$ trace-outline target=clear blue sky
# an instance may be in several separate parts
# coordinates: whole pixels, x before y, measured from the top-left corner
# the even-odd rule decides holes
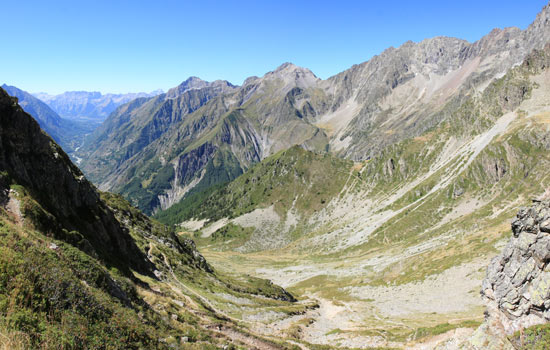
[[[240,85],[247,76],[260,76],[287,61],[309,68],[321,78],[326,78],[370,58],[390,46],[398,46],[408,40],[419,41],[425,38],[441,35],[452,36],[475,41],[496,27],[516,26],[525,29],[549,0],[527,0],[398,1],[298,0],[215,1],[205,0],[183,1],[94,0],[46,1],[0,0],[0,23],[3,33],[0,57],[0,81],[33,92],[59,93],[68,90],[92,90],[106,92],[133,92],[172,88],[193,74],[207,80],[224,79]]]

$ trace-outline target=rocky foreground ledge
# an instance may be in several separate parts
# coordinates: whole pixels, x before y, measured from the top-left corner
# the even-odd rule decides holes
[[[482,286],[482,294],[488,302],[488,312],[501,320],[504,331],[508,334],[538,324],[550,322],[550,201],[535,201],[532,207],[526,208],[521,208],[512,223],[513,236],[501,254],[494,258],[488,267],[487,274]]]
[[[513,344],[518,333],[522,338],[524,330],[533,326],[550,322],[550,200],[534,200],[533,206],[526,208],[521,208],[511,224],[513,235],[503,251],[491,261],[487,269],[487,273],[482,285],[481,294],[487,306],[486,318],[483,324],[472,334],[465,339],[454,338],[436,346],[436,350],[512,350],[532,347],[521,345],[524,340],[520,339],[519,344]]]

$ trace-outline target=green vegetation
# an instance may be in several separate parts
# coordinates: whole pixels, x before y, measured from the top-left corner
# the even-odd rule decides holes
[[[550,324],[545,324],[543,325],[538,325],[530,327],[520,331],[515,332],[510,338],[510,340],[514,345],[517,349],[524,350],[546,350],[550,348]]]
[[[143,232],[153,236],[166,238],[173,237],[173,230],[171,230],[166,226],[155,220],[150,218],[144,214],[138,209],[130,204],[122,195],[108,192],[101,192],[101,199],[121,218],[128,219],[127,224],[135,230],[140,230],[141,235],[133,235],[133,239],[145,239]]]
[[[430,337],[445,333],[451,330],[459,328],[476,328],[480,326],[482,322],[471,320],[467,320],[459,323],[452,323],[454,324],[447,323],[439,324],[435,326],[431,327],[422,327],[415,330],[414,335],[414,340]]]
[[[179,315],[179,322],[167,320],[160,311],[155,309],[157,302],[145,301],[143,296],[151,294],[149,285],[159,283],[147,276],[135,277],[110,266],[86,249],[86,241],[78,231],[59,230],[64,234],[53,237],[41,233],[46,224],[56,223],[56,218],[44,210],[22,186],[12,185],[24,216],[24,226],[13,223],[5,210],[0,210],[0,336],[0,345],[12,349],[137,349],[150,348],[211,349],[214,342],[209,332],[200,327],[200,320],[186,309],[176,305],[170,308]],[[121,220],[126,222],[131,234],[142,248],[148,247],[150,240],[172,240],[176,236],[161,223],[150,220],[120,196],[103,193],[102,198],[107,201]],[[197,255],[193,245],[185,241],[176,240],[166,251],[172,251],[173,260],[178,260],[180,274],[201,273],[208,267],[203,258]],[[185,343],[180,342],[181,335],[188,337]]]
[[[199,208],[206,199],[215,192],[228,184],[226,183],[219,183],[208,188],[202,191],[197,191],[196,189],[192,189],[182,200],[166,210],[160,211],[153,216],[164,224],[171,225],[175,225],[183,221],[187,218],[194,217],[199,212]]]
[[[140,208],[146,213],[151,214],[155,208],[160,206],[159,195],[165,194],[165,192],[173,188],[176,175],[173,164],[169,163],[163,166],[151,153],[151,162],[147,163],[144,169],[136,167],[130,169],[131,173],[131,177],[127,184],[121,188],[120,193],[130,200],[132,204]],[[231,152],[223,149],[216,149],[202,170],[203,175],[194,172],[186,167],[194,167],[193,159],[184,159],[189,163],[182,166],[184,167],[178,171],[185,171],[180,175],[180,183],[175,184],[179,186],[199,178],[200,180],[185,197],[186,199],[192,196],[199,195],[204,191],[208,192],[220,185],[228,182],[240,175],[243,171],[239,162]],[[174,207],[166,214],[160,212],[158,219],[169,218],[180,210],[185,210],[186,206],[181,204]],[[169,219],[162,222],[168,223]],[[189,158],[194,156],[192,152]]]
[[[273,205],[276,211],[284,218],[289,208],[295,208],[300,215],[307,217],[325,207],[331,199],[337,196],[350,176],[358,176],[352,172],[353,162],[340,159],[327,154],[319,154],[305,150],[298,145],[267,158],[230,183],[215,190],[193,195],[189,199],[157,216],[159,220],[168,223],[178,223],[191,218],[206,218],[210,220],[215,220],[225,217],[233,218],[252,211],[257,208],[264,208]]]
[[[152,209],[160,204],[158,197],[158,194],[170,189],[174,176],[174,167],[170,164],[167,165],[159,169],[158,172],[152,174],[147,178],[146,183],[143,183],[140,177],[134,177],[122,188],[121,192],[125,195],[132,201],[134,205],[144,209],[144,211],[151,211]]]
[[[175,235],[174,231],[142,214],[120,195],[101,193],[101,198],[113,211],[118,220],[123,222],[141,250],[147,251],[152,263],[163,273],[164,282],[135,272],[130,277],[114,267],[105,266],[104,262],[72,245],[46,236],[39,231],[41,217],[51,215],[44,211],[32,216],[32,211],[25,211],[24,227],[12,222],[5,210],[0,210],[0,346],[6,346],[11,349],[169,349],[213,349],[229,342],[224,337],[214,336],[206,327],[208,317],[219,323],[225,317],[216,313],[205,299],[223,308],[228,308],[227,301],[219,298],[219,294],[250,299],[255,310],[261,312],[265,308],[290,315],[302,313],[312,305],[294,304],[295,298],[280,287],[267,280],[249,276],[231,276],[214,272],[196,250],[192,241]],[[21,205],[31,201],[36,212],[37,204],[23,187],[14,185]],[[201,309],[202,317],[180,293],[193,290],[191,298]],[[71,232],[76,237],[82,237],[78,232]]]
[[[3,218],[0,222],[0,318],[0,334],[11,334],[24,344],[23,348],[58,349],[62,348],[81,349],[114,349],[118,348],[139,349],[144,347],[166,348],[160,341],[161,337],[170,334],[171,330],[160,318],[150,311],[137,295],[133,283],[123,276],[108,271],[91,258],[74,247],[56,240],[56,249],[50,249],[49,245],[53,243],[36,232],[26,229],[17,228]]]
[[[209,241],[215,244],[219,243],[223,244],[227,246],[228,244],[232,247],[238,247],[242,245],[249,240],[253,232],[253,228],[244,228],[235,224],[229,223],[216,231],[212,234]]]
[[[220,188],[243,173],[242,169],[239,162],[232,153],[226,150],[219,150],[206,165],[203,176],[198,184],[194,187],[189,192],[184,198],[184,200],[192,196],[198,195],[199,199],[207,193],[210,193],[219,188]],[[170,211],[166,214],[159,215],[159,218],[163,217],[170,218],[172,214],[170,213],[178,213],[178,210],[186,210],[184,205],[179,205],[177,204],[174,209],[169,208]]]
[[[268,280],[248,275],[236,277],[224,276],[219,276],[220,280],[229,288],[235,291],[248,294],[261,295],[275,300],[292,301],[297,301],[294,297],[282,288]]]

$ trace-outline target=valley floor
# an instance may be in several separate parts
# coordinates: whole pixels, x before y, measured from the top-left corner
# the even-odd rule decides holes
[[[490,257],[480,259],[451,268],[439,274],[430,276],[423,281],[395,285],[391,284],[372,286],[363,283],[360,272],[352,276],[346,268],[361,263],[360,258],[352,261],[325,263],[302,262],[295,265],[291,257],[285,257],[278,254],[260,256],[240,253],[222,253],[203,249],[203,253],[216,268],[226,272],[249,273],[272,280],[306,301],[314,301],[318,306],[303,313],[291,316],[274,313],[269,314],[264,312],[243,314],[243,318],[261,323],[253,326],[254,331],[261,334],[288,337],[314,344],[326,344],[340,347],[361,348],[379,346],[400,348],[404,346],[409,347],[427,340],[438,334],[441,341],[439,326],[450,336],[454,334],[454,328],[468,328],[472,331],[483,319],[484,307],[479,296],[481,282]],[[236,310],[246,304],[246,300],[226,300]],[[344,278],[338,271],[349,274]],[[288,266],[272,267],[283,264]],[[470,331],[462,330],[465,335]]]
[[[268,279],[290,291],[304,303],[316,304],[294,315],[250,308],[247,300],[222,298],[216,306],[249,324],[250,330],[268,336],[281,336],[299,342],[351,348],[385,347],[394,348],[431,349],[451,338],[464,339],[483,321],[484,306],[480,296],[481,283],[490,260],[502,249],[510,234],[510,220],[521,206],[529,203],[531,198],[544,192],[550,182],[548,176],[538,167],[547,161],[546,155],[534,158],[532,166],[527,160],[514,160],[522,146],[513,143],[517,134],[531,135],[532,130],[549,130],[548,98],[549,84],[548,73],[534,78],[539,88],[533,91],[534,98],[524,101],[517,111],[505,114],[484,132],[469,139],[448,139],[439,149],[437,158],[422,175],[387,188],[378,197],[363,191],[352,170],[342,192],[323,209],[304,222],[293,207],[282,217],[271,207],[259,209],[231,220],[223,219],[203,228],[204,221],[184,223],[182,234],[194,235],[202,253],[215,268],[229,274],[248,274]],[[483,169],[486,156],[501,150],[508,163],[507,176],[485,187],[466,183],[478,181],[476,170]],[[211,239],[212,234],[229,223],[253,230],[246,244]],[[514,168],[519,164],[530,169],[523,178],[516,177]],[[278,248],[266,240],[274,236],[290,243]],[[293,230],[299,228],[299,239],[289,239]],[[448,195],[463,185],[463,193]],[[431,140],[429,135],[422,138],[428,145]],[[361,169],[369,162],[354,165]]]

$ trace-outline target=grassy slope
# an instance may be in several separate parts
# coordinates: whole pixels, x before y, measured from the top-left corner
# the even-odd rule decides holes
[[[37,231],[32,223],[26,221],[23,227],[15,224],[6,211],[2,210],[0,221],[0,269],[2,278],[0,282],[0,332],[9,338],[8,343],[14,347],[51,349],[68,348],[102,348],[105,344],[114,349],[119,348],[138,349],[144,346],[159,348],[165,347],[159,340],[164,337],[177,334],[177,330],[164,321],[148,307],[138,295],[135,282],[113,269],[109,270],[98,260],[69,244],[55,240]],[[28,217],[31,208],[27,207],[30,200],[24,196],[19,186],[13,189],[19,193],[19,199],[23,204],[23,215]]]
[[[324,207],[331,198],[338,195],[347,179],[353,175],[353,162],[339,159],[327,154],[319,154],[305,150],[297,145],[285,151],[282,151],[266,159],[226,186],[192,196],[169,209],[158,214],[157,218],[166,223],[175,224],[191,218],[207,218],[211,220],[216,220],[226,217],[234,218],[252,211],[257,208],[264,208],[273,205],[277,213],[284,217],[290,208],[294,208],[302,215],[306,217]]]
[[[32,219],[37,205],[23,187],[13,184],[11,189],[21,204],[23,224],[8,211],[0,209],[0,325],[0,347],[15,349],[39,348],[44,349],[133,349],[152,348],[209,349],[234,342],[225,336],[208,330],[209,324],[219,322],[219,316],[197,295],[203,295],[215,303],[217,293],[221,293],[239,298],[249,298],[253,307],[260,311],[266,308],[288,312],[299,312],[304,306],[293,305],[291,296],[281,288],[265,280],[252,277],[229,276],[211,271],[208,265],[196,251],[192,241],[177,236],[165,226],[148,218],[118,195],[103,193],[102,198],[114,211],[118,219],[125,223],[140,249],[148,252],[152,261],[160,271],[160,280],[134,273],[128,276],[79,249],[77,239],[70,244],[38,231]],[[196,296],[182,286],[196,291]],[[180,337],[188,337],[186,342],[181,342]],[[71,235],[78,238],[79,234],[75,232]]]

